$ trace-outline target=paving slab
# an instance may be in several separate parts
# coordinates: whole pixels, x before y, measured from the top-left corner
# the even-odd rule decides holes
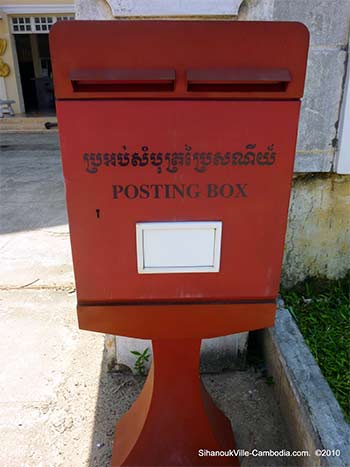
[[[0,159],[1,185],[0,208],[1,217],[0,228],[0,252],[1,258],[0,285],[6,288],[27,286],[32,283],[37,287],[51,286],[73,288],[74,282],[65,201],[58,137],[57,133],[40,134],[2,133],[0,137]]]

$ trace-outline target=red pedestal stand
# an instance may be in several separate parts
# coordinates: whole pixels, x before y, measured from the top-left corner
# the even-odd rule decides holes
[[[132,407],[117,424],[113,451],[112,466],[219,466],[239,466],[238,458],[230,456],[200,456],[200,450],[217,451],[228,451],[235,448],[235,443],[229,420],[215,405],[202,383],[198,371],[201,339],[153,340],[153,362],[142,392]]]

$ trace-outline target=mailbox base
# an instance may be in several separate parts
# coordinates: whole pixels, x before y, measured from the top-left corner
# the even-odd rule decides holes
[[[237,456],[209,456],[207,451],[227,451],[235,449],[235,441],[229,420],[216,406],[202,384],[199,374],[200,339],[152,340],[153,350],[153,362],[142,392],[131,408],[117,424],[112,457],[112,467],[121,466],[239,466]]]

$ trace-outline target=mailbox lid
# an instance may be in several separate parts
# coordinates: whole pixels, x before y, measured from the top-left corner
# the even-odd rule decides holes
[[[300,102],[294,101],[137,101],[66,100],[57,102],[73,257],[79,303],[166,302],[273,300],[278,292],[293,166]],[[136,242],[137,224],[149,222],[222,222],[220,270],[213,273],[139,274]],[[190,153],[190,164],[186,163],[186,153]]]
[[[186,21],[76,21],[55,23],[50,34],[50,44],[54,75],[55,94],[57,99],[126,99],[154,98],[159,99],[299,99],[303,94],[309,35],[307,29],[302,23],[293,22]]]

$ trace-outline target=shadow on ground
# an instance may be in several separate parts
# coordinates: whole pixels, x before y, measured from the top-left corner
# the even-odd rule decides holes
[[[1,133],[0,138],[0,184],[1,188],[0,205],[1,219],[0,234],[50,227],[67,223],[64,188],[58,137],[58,133]]]
[[[249,367],[246,371],[226,372],[218,374],[207,374],[202,377],[208,391],[219,408],[230,418],[235,436],[238,449],[256,450],[292,450],[286,434],[286,428],[274,396],[272,385],[267,384],[267,380],[262,371]],[[96,405],[94,426],[90,454],[89,467],[106,467],[110,465],[115,426],[120,417],[130,408],[143,386],[145,378],[140,376],[135,376],[130,373],[107,373],[107,356],[105,352],[101,368],[99,391]],[[241,466],[264,466],[275,467],[296,465],[294,460],[287,457],[271,456],[256,456],[241,459]]]
[[[96,405],[94,427],[91,445],[89,467],[109,467],[110,463],[116,423],[121,417],[131,406],[140,392],[144,384],[146,378],[141,376],[134,376],[125,366],[126,372],[122,373],[108,372],[107,367],[107,354],[105,347],[101,364],[99,391]],[[100,376],[96,375],[96,379]]]

